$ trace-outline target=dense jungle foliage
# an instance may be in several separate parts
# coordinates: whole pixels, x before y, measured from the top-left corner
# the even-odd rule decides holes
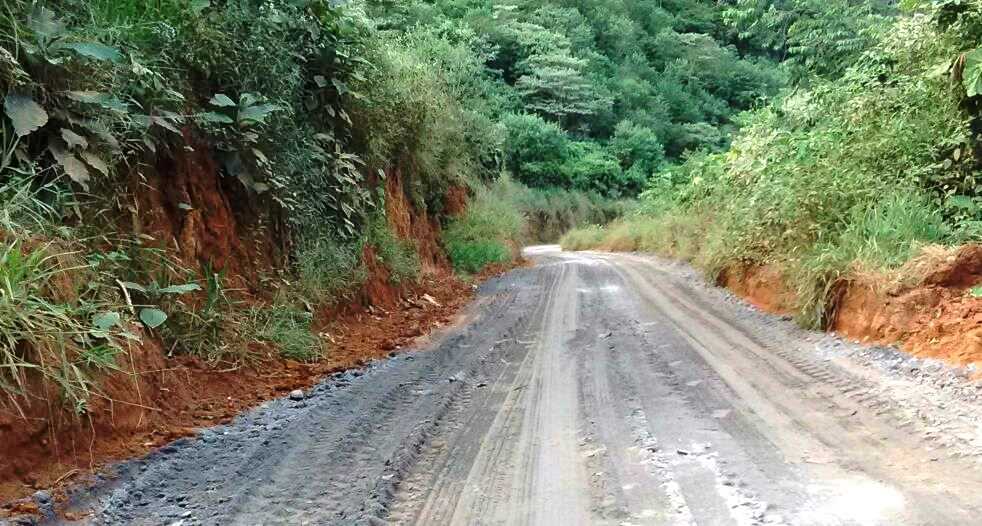
[[[951,246],[982,241],[982,187],[979,183],[979,95],[982,91],[982,1],[962,0],[883,2],[738,0],[723,6],[722,17],[737,36],[739,49],[766,50],[788,74],[791,83],[767,104],[734,119],[742,126],[727,151],[693,150],[681,163],[655,172],[640,197],[639,212],[608,228],[592,227],[570,233],[562,243],[569,248],[604,246],[611,249],[655,251],[689,259],[715,277],[731,265],[777,264],[797,292],[800,321],[811,326],[822,326],[828,321],[836,285],[861,273],[894,273],[929,244]]]
[[[316,307],[344,301],[366,278],[365,247],[369,245],[396,282],[413,282],[421,271],[415,241],[395,236],[386,217],[385,182],[395,171],[416,212],[435,219],[443,229],[442,247],[460,272],[477,272],[489,263],[510,260],[521,242],[554,240],[572,227],[594,225],[566,236],[564,245],[657,250],[693,260],[714,275],[732,263],[781,263],[800,292],[802,320],[820,324],[834,283],[860,264],[877,269],[897,268],[927,242],[952,245],[981,239],[982,201],[978,183],[978,102],[982,87],[982,1],[971,0],[447,0],[7,0],[0,15],[0,91],[3,97],[0,179],[0,389],[20,394],[31,371],[57,384],[80,413],[93,387],[93,370],[119,368],[116,356],[145,334],[160,338],[169,353],[188,353],[216,361],[249,358],[243,339],[271,344],[293,359],[316,359],[324,346],[309,328]],[[275,240],[278,269],[252,283],[248,302],[213,261],[177,258],[178,239],[156,239],[141,229],[140,193],[169,182],[169,166],[214,160],[225,199],[248,238]],[[471,199],[462,215],[449,214],[447,196],[463,188]],[[191,203],[176,202],[169,215],[197,214]]]

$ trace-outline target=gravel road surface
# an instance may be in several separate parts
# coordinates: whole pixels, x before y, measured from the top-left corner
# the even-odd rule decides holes
[[[723,290],[707,285],[688,267],[647,256],[560,252],[553,246],[528,250],[536,265],[487,282],[461,320],[412,352],[325,380],[301,400],[279,399],[240,416],[237,420],[118,467],[115,475],[72,497],[74,510],[92,510],[88,524],[153,525],[311,524],[532,525],[935,525],[982,524],[982,390],[965,378],[973,373],[907,357],[892,349],[863,347],[825,334],[798,330],[791,321],[757,312]]]

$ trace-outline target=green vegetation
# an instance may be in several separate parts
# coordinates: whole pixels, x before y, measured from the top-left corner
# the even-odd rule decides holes
[[[280,306],[275,306],[271,308],[252,308],[247,314],[244,324],[251,339],[276,345],[280,353],[284,358],[301,361],[309,361],[319,358],[321,354],[321,340],[311,332],[311,324],[313,316],[308,312]]]
[[[310,312],[353,298],[375,262],[385,266],[394,283],[414,282],[422,271],[415,241],[396,237],[386,213],[386,191],[407,195],[414,213],[440,223],[443,247],[457,271],[478,274],[487,264],[512,261],[523,242],[552,242],[565,233],[565,246],[657,251],[687,258],[714,275],[736,262],[781,264],[799,294],[802,321],[821,325],[836,281],[859,268],[885,270],[900,267],[927,243],[958,244],[982,238],[982,201],[978,181],[979,96],[982,91],[982,7],[971,1],[729,0],[717,4],[698,0],[356,0],[340,5],[330,0],[10,1],[0,15],[0,245],[4,250],[1,307],[20,314],[0,322],[3,343],[0,388],[15,393],[34,371],[61,386],[76,408],[91,394],[92,375],[113,365],[128,341],[158,337],[168,353],[194,354],[214,362],[252,357],[241,337],[271,344],[293,359],[316,359],[322,346],[310,333]],[[471,204],[450,216],[447,196],[467,188]],[[141,195],[155,192],[162,202],[141,202]],[[233,238],[219,258],[208,252]]]
[[[634,197],[655,168],[679,160],[686,150],[724,148],[736,114],[765,100],[782,86],[786,76],[767,50],[738,51],[734,44],[739,42],[716,7],[697,0],[675,0],[656,3],[640,0],[516,0],[509,2],[471,0],[403,1],[368,1],[368,13],[389,40],[400,43],[441,41],[443,49],[455,49],[455,55],[431,63],[437,72],[456,86],[457,100],[482,123],[497,123],[497,133],[462,137],[485,140],[483,151],[492,153],[496,145],[500,155],[480,157],[486,167],[500,162],[521,182],[533,188],[560,188],[596,192],[612,197]],[[423,104],[438,100],[419,89]]]
[[[637,214],[606,229],[571,233],[562,242],[568,247],[599,246],[616,249],[657,251],[692,260],[713,277],[733,263],[779,263],[798,294],[801,321],[814,327],[826,323],[834,285],[857,270],[885,271],[901,267],[924,245],[965,243],[982,240],[982,198],[977,173],[977,100],[972,88],[981,68],[971,59],[982,38],[982,6],[963,2],[905,3],[905,13],[892,13],[888,3],[833,3],[834,10],[815,9],[809,2],[739,2],[726,12],[748,45],[770,42],[789,57],[784,66],[799,80],[767,106],[739,118],[743,126],[728,151],[692,153],[682,164],[659,172],[649,180]],[[787,31],[774,31],[791,23]]]
[[[516,255],[523,237],[523,217],[515,198],[520,189],[507,178],[501,178],[490,189],[480,189],[463,216],[455,219],[449,224],[444,233],[444,241],[448,254],[455,269],[465,273],[476,273],[489,264],[510,262]]]

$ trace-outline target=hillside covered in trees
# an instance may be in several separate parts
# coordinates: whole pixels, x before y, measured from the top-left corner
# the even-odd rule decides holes
[[[131,323],[174,353],[237,361],[240,339],[274,345],[291,358],[314,359],[321,344],[308,333],[318,307],[350,302],[382,267],[391,285],[406,286],[449,260],[459,272],[478,272],[488,263],[509,261],[523,240],[552,240],[572,226],[606,222],[630,210],[652,175],[684,161],[689,151],[718,152],[727,148],[741,111],[764,105],[789,82],[781,50],[743,35],[716,4],[699,1],[363,1],[141,0],[14,0],[0,15],[0,86],[4,98],[0,203],[3,248],[0,270],[10,286],[2,298],[2,388],[21,394],[35,372],[55,384],[80,413],[94,388],[91,372],[118,367],[116,357],[141,336]]]
[[[591,227],[566,236],[564,246],[653,251],[688,259],[722,282],[734,270],[767,267],[782,275],[791,297],[785,304],[806,326],[832,326],[838,305],[852,282],[887,295],[880,303],[923,281],[932,271],[959,261],[968,286],[979,274],[978,242],[982,239],[982,187],[979,183],[979,109],[982,5],[976,2],[772,2],[743,0],[722,6],[721,15],[736,36],[739,48],[765,50],[788,75],[788,83],[771,101],[737,117],[740,128],[725,151],[691,150],[682,162],[655,172],[641,195],[639,212],[608,228]],[[982,288],[968,290],[968,298],[982,297]]]

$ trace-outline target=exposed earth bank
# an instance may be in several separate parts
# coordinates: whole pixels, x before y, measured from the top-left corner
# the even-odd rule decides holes
[[[536,266],[487,281],[463,319],[414,352],[329,378],[295,399],[278,399],[193,439],[184,439],[117,468],[116,474],[74,494],[68,515],[90,524],[245,524],[268,523],[367,524],[846,524],[976,524],[980,511],[982,439],[976,420],[982,400],[968,369],[954,369],[889,349],[857,345],[828,334],[801,330],[788,320],[755,310],[724,290],[707,284],[686,266],[640,255],[566,254],[539,249]]]
[[[311,364],[284,359],[275,345],[237,338],[235,326],[227,330],[236,349],[230,362],[212,363],[180,353],[158,335],[135,324],[130,329],[141,338],[115,357],[116,370],[87,374],[92,392],[81,414],[66,404],[58,385],[30,376],[24,395],[0,398],[0,516],[35,511],[34,502],[16,500],[41,490],[59,489],[107,463],[140,455],[180,437],[194,435],[198,429],[225,422],[243,410],[297,388],[310,386],[327,374],[359,366],[397,350],[450,319],[473,295],[472,286],[455,277],[441,246],[441,221],[414,206],[407,196],[403,174],[394,166],[378,184],[385,194],[387,229],[415,248],[420,265],[420,280],[395,283],[372,245],[366,245],[360,259],[366,274],[362,283],[327,305],[307,305],[313,316],[312,326],[325,357]],[[284,271],[290,242],[281,218],[268,211],[270,207],[243,193],[238,183],[222,175],[210,149],[185,132],[186,149],[172,157],[147,162],[131,175],[131,207],[114,219],[120,232],[131,232],[186,268],[210,268],[222,274],[234,310],[270,304],[279,285],[295,278]],[[466,211],[468,195],[462,187],[449,193],[447,208],[453,217]],[[202,298],[191,298],[188,303],[203,302]]]
[[[917,357],[938,358],[956,366],[982,363],[982,297],[971,290],[982,283],[982,245],[968,245],[950,250],[939,248],[926,250],[894,275],[905,277],[899,280],[888,275],[859,273],[838,283],[834,291],[829,328],[845,337],[865,343],[899,344],[904,351]],[[796,293],[787,285],[780,269],[773,266],[732,266],[722,273],[719,283],[757,307],[771,313],[786,315],[793,313]]]

